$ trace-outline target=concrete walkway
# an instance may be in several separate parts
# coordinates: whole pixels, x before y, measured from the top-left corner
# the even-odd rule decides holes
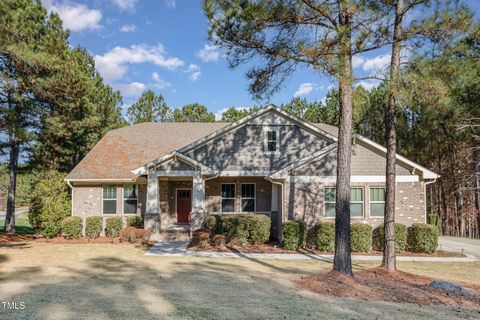
[[[197,257],[220,258],[234,258],[257,259],[293,260],[319,260],[329,262],[333,261],[333,254],[280,254],[249,253],[233,252],[223,252],[187,251],[188,241],[163,241],[155,244],[144,254],[148,256],[173,257]],[[450,262],[469,262],[476,261],[474,257],[467,257],[463,258],[455,257],[450,258],[446,257],[424,257],[398,256],[396,261]],[[370,256],[354,255],[351,260],[358,261],[382,261],[382,256]]]
[[[475,239],[456,237],[445,236],[441,236],[439,239],[439,250],[462,253],[464,255],[473,257],[480,260],[480,239]]]

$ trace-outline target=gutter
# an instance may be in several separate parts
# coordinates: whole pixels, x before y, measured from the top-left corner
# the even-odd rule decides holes
[[[73,217],[73,186],[70,181],[69,179],[65,179],[65,180],[67,184],[71,190],[71,214]]]
[[[266,176],[265,179],[273,184],[279,185],[280,186],[281,196],[280,198],[281,206],[279,209],[281,210],[281,217],[279,235],[279,239],[278,239],[281,243],[283,240],[283,234],[281,230],[281,224],[283,223],[284,215],[284,209],[283,211],[284,203],[284,190],[283,188],[284,184],[273,180],[270,176]]]
[[[437,178],[435,178],[431,181],[425,182],[424,185],[424,207],[425,223],[427,223],[427,206],[426,202],[427,194],[426,196],[427,188],[426,190],[427,185],[432,184],[436,182]]]

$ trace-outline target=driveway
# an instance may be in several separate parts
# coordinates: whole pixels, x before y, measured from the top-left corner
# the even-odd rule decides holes
[[[444,236],[439,237],[439,249],[442,250],[462,253],[466,255],[470,255],[476,258],[476,259],[480,259],[480,239],[475,239],[456,237]]]

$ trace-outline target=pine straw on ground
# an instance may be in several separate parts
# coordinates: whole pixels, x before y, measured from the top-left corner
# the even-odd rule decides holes
[[[402,303],[412,303],[420,305],[448,305],[459,306],[476,309],[480,309],[480,286],[467,284],[468,293],[456,292],[449,292],[440,288],[429,286],[430,283],[436,279],[400,271],[389,271],[381,267],[376,267],[355,272],[353,278],[341,273],[333,271],[322,274],[317,274],[302,278],[296,281],[296,285],[300,288],[309,290],[319,294],[340,297],[347,297],[359,300],[367,300],[382,301]]]

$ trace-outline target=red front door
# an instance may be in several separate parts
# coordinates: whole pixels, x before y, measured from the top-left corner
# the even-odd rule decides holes
[[[190,222],[191,200],[191,190],[177,190],[177,222],[180,223],[188,223]]]

